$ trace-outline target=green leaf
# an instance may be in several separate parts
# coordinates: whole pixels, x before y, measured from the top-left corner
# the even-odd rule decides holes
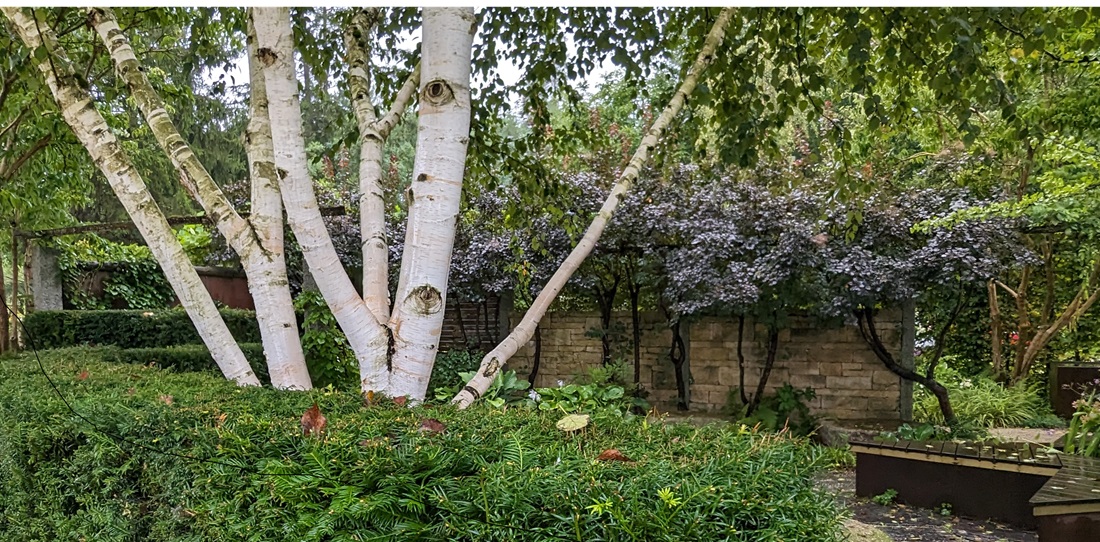
[[[555,424],[558,429],[564,432],[573,432],[582,429],[588,425],[590,417],[586,414],[572,414],[564,417]]]

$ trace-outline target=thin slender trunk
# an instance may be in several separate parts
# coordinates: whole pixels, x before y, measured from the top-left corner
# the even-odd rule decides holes
[[[612,314],[614,306],[614,300],[617,293],[619,278],[615,276],[612,285],[606,288],[598,285],[595,289],[597,303],[600,313],[601,328],[600,333],[602,352],[601,364],[606,367],[611,362],[612,338],[610,333],[611,329]]]
[[[952,426],[956,425],[958,421],[950,402],[950,398],[947,389],[935,379],[920,374],[899,364],[881,341],[874,322],[874,310],[869,308],[861,308],[856,311],[861,336],[881,362],[892,372],[900,377],[920,384],[926,387],[936,398],[947,425]]]
[[[677,404],[677,409],[681,411],[685,411],[689,410],[687,375],[684,374],[684,366],[686,359],[686,350],[684,341],[681,332],[681,324],[678,319],[671,325],[672,341],[670,346],[669,357],[673,365],[678,397]]]
[[[766,357],[763,369],[760,377],[758,381],[756,390],[746,410],[746,415],[752,415],[758,407],[762,399],[775,362],[778,346],[779,329],[773,325],[769,325],[768,330],[766,350]]]
[[[535,383],[539,372],[541,363],[541,350],[542,346],[541,327],[536,327],[534,338],[534,350],[532,368],[528,376],[528,380],[533,388],[537,385]]]
[[[91,96],[78,82],[73,67],[49,29],[39,31],[41,24],[20,8],[0,8],[12,23],[28,48],[35,50],[41,47],[48,54],[37,63],[65,120],[106,178],[144,238],[217,364],[228,378],[242,385],[260,385],[258,381],[170,227],[129,158],[93,104]]]
[[[381,182],[382,174],[382,154],[384,142],[415,94],[419,81],[419,64],[400,90],[389,112],[381,118],[377,118],[373,104],[369,101],[370,83],[370,36],[379,14],[378,8],[368,8],[357,13],[344,34],[348,53],[348,77],[353,107],[357,121],[361,150],[359,168],[360,216],[363,262],[363,300],[378,322],[383,324],[388,321],[390,306],[388,276],[388,256],[384,193]]]
[[[641,356],[640,342],[641,338],[641,328],[640,321],[639,302],[641,287],[636,281],[632,280],[628,287],[629,291],[631,308],[632,332],[634,361],[633,370],[634,376],[633,381],[636,387],[640,384]]]
[[[0,353],[9,350],[9,323],[19,325],[12,321],[11,314],[8,309],[7,297],[3,265],[0,265],[0,311],[2,311],[2,317],[0,317]],[[13,228],[13,237],[15,232]]]
[[[110,54],[120,76],[126,82],[133,98],[160,146],[179,173],[182,184],[200,204],[241,260],[256,307],[257,317],[273,386],[279,389],[311,389],[311,384],[296,326],[283,256],[281,214],[272,158],[271,141],[263,98],[253,85],[252,118],[249,127],[249,159],[254,210],[250,222],[239,215],[175,127],[162,100],[145,75],[139,61],[110,9],[93,7],[89,12],[93,24]],[[249,66],[254,76],[259,74],[258,66]],[[250,37],[250,49],[255,50],[254,39]],[[262,234],[256,228],[256,224],[264,226]],[[264,91],[261,80],[259,90]]]
[[[471,343],[462,312],[462,304],[458,302],[455,306],[455,315],[462,337],[464,346],[468,349],[471,347]],[[480,335],[479,333],[478,341],[478,345],[480,348]],[[475,317],[475,330],[476,328],[476,315]]]
[[[13,233],[17,226],[13,226],[13,231],[11,248],[12,270],[12,290],[10,294],[10,301],[9,305],[14,314],[18,316],[20,308],[19,257],[19,246],[18,237]],[[8,345],[12,351],[17,351],[20,347],[20,331],[17,324],[12,327]]]
[[[470,85],[472,42],[476,19],[472,8],[425,8],[423,12],[422,69],[418,122],[418,134],[413,181],[409,189],[409,217],[400,274],[390,323],[394,338],[391,380],[395,395],[407,395],[415,401],[424,399],[436,354],[443,321],[451,259],[460,204],[471,118]]]
[[[743,345],[745,318],[745,314],[738,314],[738,337],[736,350],[737,354],[738,362],[739,391],[742,404],[747,405],[749,402],[745,387],[745,358],[743,352]]]
[[[484,358],[477,374],[453,399],[453,403],[462,408],[468,406],[485,392],[500,369],[532,335],[537,324],[545,314],[552,302],[584,260],[590,254],[625,194],[630,190],[641,168],[645,163],[651,150],[657,145],[666,127],[677,114],[693,91],[701,74],[712,61],[718,47],[722,41],[733,13],[733,8],[724,8],[715,21],[697,57],[669,104],[650,128],[628,165],[623,171],[600,210],[577,245],[541,291],[514,330]]]
[[[999,382],[1005,378],[1005,372],[1002,348],[1002,336],[1001,317],[998,298],[995,281],[992,278],[987,285],[989,307],[990,311],[991,333],[992,361],[993,375]]]
[[[339,260],[321,215],[307,167],[297,80],[295,72],[293,36],[288,8],[254,8],[251,13],[258,46],[255,55],[261,66],[267,91],[269,113],[279,185],[288,220],[310,272],[356,356],[359,364],[362,391],[388,394],[389,383],[388,354],[390,339],[388,330],[378,322],[358,293]]]
[[[1018,380],[1025,371],[1025,366],[1030,363],[1026,358],[1027,349],[1032,339],[1032,327],[1029,313],[1030,309],[1027,297],[1030,281],[1031,265],[1025,265],[1022,270],[1020,283],[1017,288],[1015,297],[1017,325],[1017,336],[1012,377],[1012,381]]]
[[[484,311],[484,333],[491,335],[489,341],[493,340],[491,331],[492,327],[490,323],[490,314],[488,302],[488,297],[486,296],[482,301],[481,306]],[[484,342],[483,336],[481,331],[477,332],[478,348],[480,350]]]
[[[1055,281],[1056,281],[1054,261],[1054,243],[1052,238],[1049,234],[1044,240],[1042,245],[1043,257],[1043,264],[1045,275],[1044,294],[1040,318],[1040,327],[1044,327],[1049,326],[1053,319],[1055,295]]]
[[[1013,375],[1012,384],[1016,384],[1025,380],[1034,361],[1054,337],[1071,322],[1083,316],[1100,298],[1100,257],[1094,263],[1090,275],[1070,303],[1049,326],[1037,332],[1027,345],[1018,345],[1022,353],[1020,363]]]

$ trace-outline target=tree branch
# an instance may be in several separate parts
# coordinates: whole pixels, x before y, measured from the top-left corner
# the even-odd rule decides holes
[[[36,154],[45,148],[52,140],[53,134],[47,134],[33,144],[32,147],[23,152],[11,165],[5,168],[5,171],[1,171],[0,184],[5,183],[11,180],[26,162]]]
[[[1014,298],[1018,298],[1020,296],[1014,290],[1005,284],[998,280],[994,279],[993,282],[1002,288]]]
[[[1040,50],[1045,56],[1052,60],[1060,63],[1073,64],[1086,64],[1100,61],[1100,57],[1089,56],[1085,56],[1075,59],[1068,59],[1053,53],[1044,48]],[[1024,33],[1014,28],[1010,27],[999,19],[993,19],[995,23],[1003,29],[1020,38],[1026,40]]]
[[[387,138],[392,129],[399,121],[404,112],[408,107],[412,98],[415,94],[420,80],[420,64],[418,63],[405,81],[395,98],[389,111],[381,118],[375,121],[375,126],[378,133],[383,139]]]
[[[960,285],[958,299],[955,307],[946,323],[935,337],[936,346],[926,372],[927,379],[934,379],[935,371],[940,360],[945,347],[946,340],[946,335],[953,326],[962,310],[966,304],[963,290]]]

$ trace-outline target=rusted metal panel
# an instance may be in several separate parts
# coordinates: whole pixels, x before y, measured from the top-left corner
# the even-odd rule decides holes
[[[1039,517],[1038,526],[1039,542],[1091,542],[1100,541],[1100,513],[1086,513],[1084,514],[1070,514],[1046,516]]]
[[[230,308],[251,310],[255,309],[254,301],[249,291],[246,278],[222,276],[211,274],[205,274],[200,271],[200,279],[214,300],[221,303]]]
[[[1073,402],[1081,398],[1081,387],[1100,378],[1100,363],[1055,362],[1050,364],[1049,375],[1050,397],[1053,409],[1056,414],[1065,418],[1071,417],[1076,410],[1073,406]]]
[[[881,494],[890,489],[897,491],[897,500],[902,503],[927,508],[936,508],[948,502],[957,515],[993,519],[1027,528],[1035,528],[1038,524],[1029,503],[1030,497],[1038,491],[1051,476],[1047,475],[969,466],[911,458],[857,452],[856,481],[856,494],[864,498]],[[913,443],[906,442],[906,449],[911,448]]]

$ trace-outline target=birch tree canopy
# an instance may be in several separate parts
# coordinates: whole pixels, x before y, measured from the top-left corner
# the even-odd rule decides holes
[[[48,88],[53,105],[149,245],[224,374],[245,385],[257,382],[164,219],[163,205],[201,210],[214,222],[248,276],[274,386],[286,389],[311,388],[294,316],[284,247],[284,225],[288,226],[310,273],[355,354],[362,392],[424,400],[439,343],[460,209],[471,194],[511,194],[502,212],[556,190],[554,167],[607,136],[583,121],[592,72],[615,66],[625,99],[635,106],[639,130],[622,166],[606,170],[604,204],[582,218],[587,227],[535,297],[513,332],[486,355],[477,374],[453,400],[462,407],[478,399],[513,354],[531,339],[539,321],[613,221],[619,204],[650,165],[680,161],[724,168],[747,167],[779,152],[780,136],[802,119],[820,119],[837,169],[836,198],[869,190],[850,160],[863,140],[834,111],[826,90],[843,89],[847,107],[859,111],[864,132],[873,134],[932,113],[967,145],[981,136],[991,114],[1026,138],[1030,127],[1020,115],[1017,85],[1035,57],[1062,64],[1091,64],[1096,39],[1071,30],[1094,22],[1092,10],[868,8],[423,8],[82,9],[5,7],[4,41],[14,48],[0,87],[0,112],[14,80],[24,94]],[[342,262],[322,215],[311,167],[342,152],[351,163],[364,281],[358,290]],[[226,186],[244,181],[248,187],[248,217],[226,194]],[[407,164],[386,151],[396,132],[409,147]],[[195,113],[204,99],[224,106],[224,116],[206,119]],[[247,67],[248,85],[230,75],[233,63]],[[399,262],[391,251],[399,231],[404,234]],[[0,182],[13,162],[0,153]],[[25,153],[36,148],[31,136],[17,141]],[[511,69],[522,75],[512,84],[502,78]]]

